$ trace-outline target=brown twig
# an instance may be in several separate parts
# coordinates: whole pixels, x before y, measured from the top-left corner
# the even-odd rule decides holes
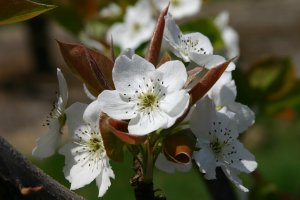
[[[21,154],[14,149],[5,139],[0,136],[0,199],[23,200],[39,199],[56,200],[83,200],[83,198],[79,196],[65,187],[60,184],[44,173],[36,167],[28,160]]]

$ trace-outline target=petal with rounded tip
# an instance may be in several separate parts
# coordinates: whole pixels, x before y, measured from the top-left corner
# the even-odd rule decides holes
[[[170,93],[174,91],[178,91],[178,90],[182,89],[187,79],[187,74],[186,69],[184,65],[181,61],[170,61],[161,65],[157,70],[158,71],[163,73],[163,85],[168,89],[166,90]]]
[[[98,98],[99,108],[100,109],[105,113],[111,117],[119,120],[126,119],[131,119],[135,117],[136,115],[136,104],[133,102],[127,102],[127,100],[123,99],[119,93],[119,92],[115,90],[111,91],[109,90],[105,90],[100,94]]]
[[[154,71],[155,71],[155,67],[149,62],[143,58],[137,55],[133,55],[131,59],[124,55],[120,56],[116,59],[112,74],[114,83],[117,91],[121,93],[125,93],[132,94],[139,88],[139,86],[143,81],[143,77],[147,77],[148,74]]]

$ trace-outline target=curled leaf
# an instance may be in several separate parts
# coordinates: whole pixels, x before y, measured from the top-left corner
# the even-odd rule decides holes
[[[27,0],[3,0],[1,1],[0,2],[0,25],[9,24],[18,22],[30,19],[52,9],[56,7],[57,6],[52,5],[48,5],[34,2]]]
[[[189,129],[186,129],[169,136],[165,139],[163,151],[167,159],[173,162],[186,164],[191,162],[193,151],[194,153],[195,143],[196,145],[196,140],[193,134]]]
[[[191,96],[191,105],[193,105],[195,103],[205,95],[209,90],[217,81],[221,76],[228,66],[235,58],[233,58],[209,70],[204,76],[189,92]]]
[[[82,45],[76,44],[69,44],[57,41],[64,59],[68,66],[75,75],[85,83],[87,87],[94,96],[98,96],[99,93],[105,89],[113,89],[114,87],[112,79],[112,75],[113,61],[111,60],[101,53],[87,48]]]
[[[155,66],[157,64],[160,52],[163,36],[164,31],[165,21],[164,17],[167,15],[169,6],[169,4],[161,13],[159,16],[151,41],[149,47],[146,57],[149,62],[150,62]]]
[[[120,139],[124,142],[130,144],[134,145],[143,143],[146,139],[148,137],[144,136],[135,136],[129,135],[128,130],[128,122],[112,119],[114,118],[109,118],[108,120],[108,124],[110,128],[111,131]]]

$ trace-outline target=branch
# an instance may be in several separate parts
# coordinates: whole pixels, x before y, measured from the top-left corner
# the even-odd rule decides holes
[[[84,199],[71,191],[54,180],[32,164],[31,162],[13,148],[5,139],[0,136],[0,199],[18,199],[22,200],[33,199],[41,199],[58,200],[56,199],[65,200],[69,199],[76,200],[82,200]]]

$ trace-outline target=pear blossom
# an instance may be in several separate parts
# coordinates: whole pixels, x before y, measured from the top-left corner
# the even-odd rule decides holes
[[[165,18],[165,24],[164,39],[166,47],[173,53],[178,57],[183,59],[186,63],[192,61],[199,65],[209,69],[218,65],[225,62],[225,58],[221,56],[217,55],[213,55],[213,48],[211,43],[209,39],[204,35],[200,33],[193,33],[183,34],[180,30],[178,26],[173,19],[171,14],[168,14]],[[231,62],[225,71],[231,71],[235,69],[235,64]]]
[[[177,163],[169,161],[163,153],[160,153],[157,158],[156,163],[155,161],[155,166],[162,171],[169,173],[174,173],[176,171],[186,172],[191,170],[192,166],[192,163]]]
[[[201,8],[202,4],[202,0],[154,0],[155,3],[161,11],[162,10],[168,5],[169,1],[170,3],[169,12],[173,15],[175,19],[180,19],[186,17],[192,16],[198,14]]]
[[[244,172],[249,173],[255,170],[257,166],[254,156],[239,142],[237,138],[239,134],[237,129],[236,122],[234,119],[234,113],[230,112],[225,113],[216,111],[214,103],[206,96],[198,102],[195,109],[191,115],[190,124],[191,129],[197,138],[198,140],[196,145],[199,150],[194,152],[193,157],[201,172],[205,174],[206,179],[216,179],[216,173],[215,168],[220,167],[228,178],[240,189],[245,192],[249,190],[243,186],[240,179],[238,177],[239,172]]]
[[[74,190],[80,188],[90,183],[95,179],[99,190],[99,197],[103,196],[111,184],[110,178],[115,178],[114,174],[109,163],[109,159],[106,153],[99,127],[99,115],[94,115],[94,109],[100,111],[93,101],[87,108],[87,104],[76,103],[69,107],[66,112],[69,116],[66,121],[72,140],[60,149],[60,153],[65,156],[65,161],[64,174],[66,178],[71,184],[70,190]]]
[[[222,110],[226,115],[226,112],[231,112],[235,113],[235,118],[238,130],[239,133],[243,132],[250,127],[254,123],[255,119],[255,115],[253,111],[247,106],[235,101],[236,99],[237,91],[235,82],[232,78],[231,72],[224,72],[220,78],[210,90],[209,90],[207,94],[210,99],[212,99],[215,105],[217,110]]]
[[[54,154],[55,151],[58,145],[61,138],[62,132],[62,127],[64,126],[66,118],[65,109],[67,104],[68,98],[68,90],[66,81],[63,75],[63,74],[59,68],[57,68],[57,76],[59,84],[59,94],[56,102],[53,103],[53,107],[48,117],[47,121],[47,125],[49,128],[48,132],[47,132],[38,139],[36,143],[37,143],[35,148],[33,149],[32,154],[33,156],[41,159],[44,158],[49,157]]]
[[[123,49],[130,48],[136,49],[139,45],[148,40],[149,40],[153,33],[155,25],[155,21],[152,17],[150,6],[148,1],[141,0],[133,7],[128,7],[124,19],[124,23],[117,23],[112,26],[108,31],[106,36],[108,41],[113,37],[114,43],[119,46]]]
[[[238,34],[233,28],[228,25],[229,18],[229,14],[227,11],[223,11],[214,19],[215,23],[219,30],[220,30],[221,34],[226,50],[226,55],[228,58],[232,58],[237,56],[240,54],[239,43],[239,38]]]
[[[121,10],[120,6],[119,6],[115,3],[111,2],[113,3],[111,3],[106,7],[100,10],[99,15],[101,17],[115,17],[120,15],[121,14]]]
[[[130,120],[128,127],[129,134],[136,135],[145,135],[158,129],[171,127],[175,122],[177,118],[183,114],[188,106],[189,102],[189,95],[183,88],[184,85],[187,79],[187,73],[184,64],[179,61],[170,61],[163,64],[157,69],[149,62],[143,58],[137,55],[132,55],[131,59],[127,55],[122,55],[117,58],[112,72],[112,76],[116,90],[104,90],[98,97],[98,101],[102,111],[111,117],[120,120]]]

